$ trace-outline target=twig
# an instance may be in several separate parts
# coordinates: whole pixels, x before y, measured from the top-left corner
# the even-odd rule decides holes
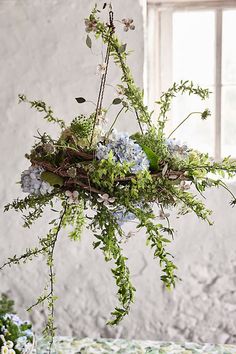
[[[176,179],[184,180],[188,180],[190,179],[186,176],[184,176],[184,171],[170,171],[166,173],[165,178],[168,178],[172,180],[178,180]],[[128,181],[134,179],[132,178],[136,178],[136,175],[131,175],[129,176],[120,178],[116,178],[115,181],[117,182]],[[158,172],[154,173],[151,173],[151,176],[154,177],[162,177],[162,172]],[[176,177],[176,178],[173,177],[177,176]]]
[[[85,152],[82,150],[77,149],[73,149],[70,147],[65,150],[70,154],[70,155],[85,159],[85,160],[89,160],[88,161],[93,159],[94,158],[94,154],[89,153]]]
[[[48,294],[43,296],[38,299],[37,302],[30,306],[27,310],[29,312],[35,307],[39,305],[39,304],[43,302],[50,297],[50,293]]]
[[[49,350],[49,354],[50,354],[52,349],[54,338],[54,329],[55,331],[54,324],[54,300],[55,302],[54,293],[54,255],[55,247],[58,237],[59,233],[61,229],[64,217],[66,213],[67,207],[67,205],[65,205],[64,209],[61,215],[60,219],[56,232],[54,236],[53,242],[52,242],[50,251],[48,255],[49,272],[50,282],[50,292],[48,297],[50,312],[49,335],[50,333]]]
[[[89,184],[89,185],[86,184],[77,179],[72,179],[72,178],[68,180],[65,183],[65,185],[77,185],[81,187],[83,189],[90,192],[90,193],[92,192],[98,194],[103,194],[104,192],[93,187]]]
[[[113,123],[112,124],[107,134],[106,133],[107,137],[109,137],[110,133],[111,133],[114,126],[118,118],[124,109],[126,107],[123,106],[119,111],[116,116]]]
[[[22,256],[15,258],[9,258],[9,261],[5,262],[0,268],[0,271],[4,269],[7,266],[11,266],[13,264],[19,264],[20,261],[23,260],[27,259],[33,256],[38,256],[36,255],[40,254],[45,251],[48,247],[46,246],[39,249],[36,249],[30,251],[32,252],[27,252],[22,255]]]
[[[202,114],[202,112],[191,112],[188,116],[179,123],[175,129],[171,132],[167,138],[168,139],[172,136],[175,131],[185,122],[186,122],[191,115],[196,114]]]

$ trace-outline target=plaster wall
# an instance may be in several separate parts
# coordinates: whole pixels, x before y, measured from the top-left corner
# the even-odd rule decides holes
[[[117,337],[141,339],[216,342],[234,342],[236,334],[236,265],[235,210],[227,205],[228,197],[224,191],[212,190],[207,193],[209,207],[213,209],[214,226],[210,227],[197,220],[192,214],[182,219],[176,219],[173,214],[172,221],[177,231],[174,243],[170,246],[179,268],[179,275],[182,279],[173,292],[168,292],[163,288],[159,279],[159,268],[157,262],[153,260],[152,251],[145,247],[145,235],[141,232],[123,246],[128,257],[134,284],[137,289],[136,302],[133,306],[129,317],[116,328],[108,328],[105,323],[110,312],[116,304],[114,283],[110,271],[111,264],[106,264],[100,251],[92,249],[93,236],[86,230],[80,243],[72,243],[63,234],[60,238],[56,254],[57,278],[56,291],[59,296],[57,303],[56,318],[59,334],[64,335],[75,335],[79,337]],[[18,196],[24,196],[15,182],[19,180],[21,171],[28,167],[28,163],[23,156],[30,148],[34,141],[33,137],[38,129],[56,134],[55,128],[47,124],[34,112],[24,105],[17,105],[17,93],[26,93],[30,98],[46,100],[55,110],[56,114],[68,122],[75,116],[94,107],[87,105],[78,105],[73,98],[82,96],[95,101],[100,78],[96,74],[96,67],[101,61],[101,46],[96,44],[91,54],[85,43],[86,36],[83,26],[83,20],[92,8],[93,0],[0,0],[0,133],[0,155],[1,165],[0,201],[2,206]],[[43,264],[41,258],[32,263],[9,269],[0,273],[0,292],[8,292],[16,301],[17,309],[22,316],[28,316],[34,323],[36,331],[42,329],[46,315],[46,308],[40,307],[28,315],[24,311],[43,290],[48,271]],[[6,214],[0,213],[0,264],[8,257],[33,245],[37,236],[43,235],[47,228],[48,214],[30,230],[22,229],[20,216],[13,212]],[[134,51],[130,59],[137,82],[142,85],[144,49],[143,32],[143,2],[132,0],[114,0],[115,18],[133,17],[137,28],[134,32],[120,33]],[[120,121],[118,129],[134,132],[137,127],[133,116]],[[108,78],[109,85],[115,85],[119,78],[117,69],[112,65]],[[114,88],[108,87],[106,98],[107,102],[114,94]]]

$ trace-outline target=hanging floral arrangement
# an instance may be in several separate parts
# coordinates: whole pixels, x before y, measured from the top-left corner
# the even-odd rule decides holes
[[[86,43],[88,47],[92,47],[92,37],[103,42],[106,47],[105,61],[97,67],[101,75],[101,81],[95,111],[87,115],[79,115],[68,125],[61,119],[55,118],[52,108],[41,101],[31,101],[24,95],[19,95],[20,102],[25,102],[43,114],[44,119],[59,126],[61,131],[56,140],[46,133],[39,135],[35,144],[26,156],[30,166],[21,176],[22,191],[28,194],[25,199],[17,199],[5,207],[6,212],[10,209],[22,212],[25,226],[30,227],[43,213],[45,207],[49,205],[54,211],[50,229],[47,235],[39,239],[39,243],[35,248],[27,249],[24,254],[10,258],[2,265],[1,270],[8,266],[28,261],[39,255],[44,255],[49,269],[49,283],[44,294],[37,299],[34,306],[47,300],[49,313],[45,334],[53,338],[55,330],[54,321],[54,283],[55,279],[54,258],[55,248],[60,230],[69,227],[68,235],[71,240],[79,240],[84,227],[91,229],[94,235],[93,248],[100,248],[104,255],[106,261],[112,263],[112,271],[117,287],[118,306],[113,311],[109,324],[116,325],[128,314],[134,298],[135,289],[131,282],[130,274],[122,248],[122,242],[136,236],[134,232],[126,234],[122,225],[135,219],[137,230],[146,229],[147,245],[152,248],[154,256],[158,261],[162,272],[161,279],[167,288],[173,288],[177,280],[177,269],[172,257],[166,248],[173,238],[174,232],[170,225],[168,209],[175,209],[181,215],[192,211],[200,218],[211,224],[209,217],[211,213],[202,201],[201,195],[207,188],[222,187],[229,191],[234,206],[236,199],[225,184],[222,177],[233,177],[236,173],[236,162],[226,157],[220,162],[214,161],[206,155],[174,140],[174,132],[195,113],[190,113],[171,134],[166,135],[165,128],[173,98],[178,94],[197,95],[202,101],[209,97],[209,90],[201,88],[188,81],[176,83],[156,101],[160,111],[157,117],[150,113],[143,99],[143,92],[135,83],[130,69],[127,63],[127,46],[118,39],[114,24],[112,7],[104,5],[104,10],[109,12],[109,22],[103,22],[100,18],[100,11],[96,6],[85,21],[85,29],[87,33]],[[117,106],[117,114],[111,118],[109,109],[103,105],[103,100],[109,64],[112,60],[121,70],[121,79],[111,105]],[[124,119],[125,113],[134,112],[140,130],[132,135],[114,130],[117,119]],[[136,29],[132,19],[122,19],[121,24],[125,32]],[[207,109],[198,114],[204,120],[211,114]],[[56,218],[54,206],[59,200],[61,208]],[[79,97],[75,99],[80,104],[86,104],[87,98]],[[95,211],[92,218],[88,216],[88,209]]]

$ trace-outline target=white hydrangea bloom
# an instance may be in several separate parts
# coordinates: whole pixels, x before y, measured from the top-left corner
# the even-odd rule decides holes
[[[15,349],[20,350],[18,351],[22,351],[24,350],[28,340],[26,336],[21,336],[23,337],[19,337],[16,341]]]
[[[7,346],[5,345],[4,344],[1,348],[1,354],[9,354],[9,350]]]
[[[30,353],[30,352],[32,349],[32,343],[28,342],[27,344],[26,342],[24,349],[25,353]]]
[[[2,333],[0,336],[1,341],[5,344],[6,341],[4,336]],[[3,326],[1,329],[2,331]],[[4,327],[5,329],[5,326]]]
[[[6,343],[7,347],[10,349],[12,349],[14,345],[15,344],[11,341],[9,339]]]

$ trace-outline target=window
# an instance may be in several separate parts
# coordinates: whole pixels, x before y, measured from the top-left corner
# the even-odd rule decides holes
[[[183,1],[151,0],[148,2],[147,35],[148,43],[147,47],[148,71],[148,97],[150,108],[154,109],[153,103],[174,81],[191,80],[195,83],[209,89],[212,93],[209,100],[204,102],[195,97],[177,97],[174,102],[168,129],[172,129],[192,111],[209,108],[213,115],[203,122],[198,116],[192,116],[189,121],[176,132],[176,137],[193,147],[207,152],[218,159],[222,156],[229,155],[236,157],[236,1],[209,1]]]

